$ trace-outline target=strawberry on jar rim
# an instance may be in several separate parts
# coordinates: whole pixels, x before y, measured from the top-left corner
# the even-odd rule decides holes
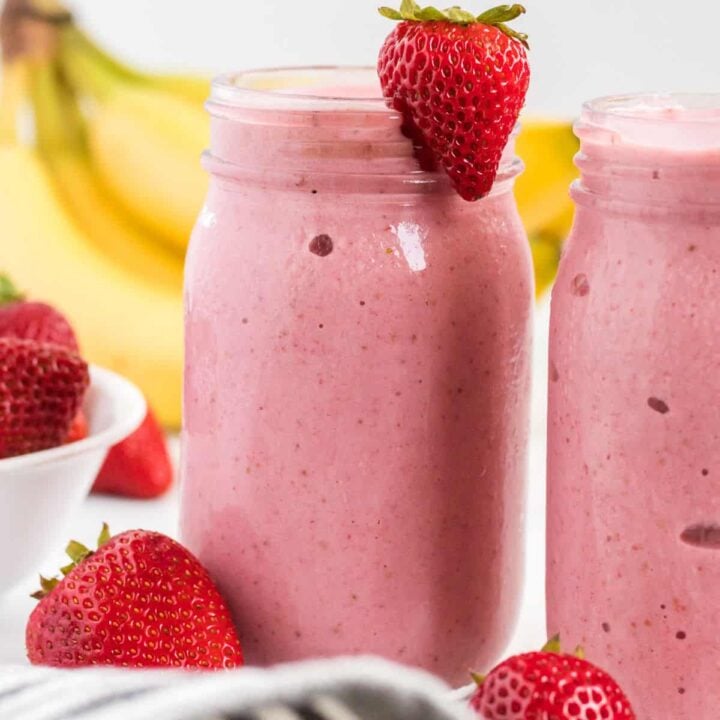
[[[206,570],[189,551],[171,538],[156,532],[133,530],[112,537],[104,524],[95,552],[74,541],[69,542],[67,553],[73,562],[62,569],[63,579],[41,579],[41,590],[32,596],[40,601],[31,614],[26,627],[26,645],[28,658],[32,664],[69,668],[94,665],[112,665],[124,667],[172,667],[208,670],[237,667],[243,664],[242,650],[227,606]]]
[[[512,29],[506,24],[526,11],[522,5],[501,5],[477,16],[456,7],[441,11],[433,7],[422,8],[413,0],[403,0],[400,10],[380,8],[381,14],[400,23],[387,38],[380,52],[378,70],[383,93],[404,117],[403,132],[415,142],[416,155],[423,169],[434,170],[438,164],[443,167],[460,196],[469,201],[477,200],[489,194],[495,180],[503,153],[523,107],[529,84],[530,74],[527,57],[527,36]]]
[[[541,651],[516,655],[500,663],[485,677],[473,676],[478,686],[470,700],[470,704],[483,720],[635,720],[636,717],[629,701],[615,680],[606,672],[585,660],[579,648],[574,655],[561,653],[559,637],[554,637]]]

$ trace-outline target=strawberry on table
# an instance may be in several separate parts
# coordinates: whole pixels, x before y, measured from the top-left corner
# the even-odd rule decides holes
[[[514,656],[496,666],[485,678],[475,677],[478,687],[471,699],[470,704],[484,720],[635,720],[635,715],[629,701],[618,685],[609,675],[580,656],[560,653],[559,638],[553,638],[542,651]]]
[[[386,40],[379,56],[378,71],[384,94],[404,117],[404,131],[415,143],[417,156],[423,169],[434,170],[437,163],[445,169],[458,193],[466,200],[473,201],[486,196],[493,186],[503,152],[519,117],[528,90],[530,75],[526,51],[528,37],[513,30],[506,24],[526,11],[522,5],[502,5],[476,16],[457,7],[442,11],[430,7],[422,8],[413,0],[403,0],[400,11],[382,7],[379,12],[388,18],[401,21]]]
[[[0,337],[14,337],[59,345],[75,353],[79,353],[79,346],[75,333],[68,320],[57,310],[46,303],[28,301],[17,289],[8,277],[0,274]]]
[[[136,498],[147,499],[160,496],[172,485],[173,471],[165,436],[152,411],[148,410],[145,420],[137,430],[125,440],[111,449],[93,487],[93,492],[113,494]]]
[[[88,365],[75,354],[57,345],[49,345],[30,340],[22,340],[14,338],[0,338],[0,458],[15,456],[59,446],[66,440],[74,420],[81,406],[89,381]]]
[[[236,667],[243,664],[242,652],[228,608],[207,572],[190,552],[173,540],[159,533],[140,530],[128,531],[111,538],[105,524],[95,553],[73,540],[66,550],[73,563],[62,569],[64,579],[41,579],[42,590],[33,596],[40,600],[29,619],[26,630],[26,647],[30,663],[69,668],[101,664],[128,667],[177,667],[209,670]]]

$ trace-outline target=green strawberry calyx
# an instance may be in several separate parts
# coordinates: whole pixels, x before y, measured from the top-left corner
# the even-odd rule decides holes
[[[542,653],[556,654],[560,655],[564,654],[561,646],[560,635],[556,634],[550,638],[541,649]],[[471,672],[471,677],[474,683],[479,687],[483,685],[486,679],[486,676]],[[577,646],[572,654],[576,658],[583,660],[585,659],[585,654],[582,646]]]
[[[511,28],[507,24],[526,12],[525,6],[519,4],[501,5],[488,10],[477,16],[457,6],[450,7],[444,10],[440,10],[432,6],[422,7],[414,0],[403,0],[399,10],[384,6],[379,8],[380,14],[388,19],[399,21],[422,22],[436,21],[467,25],[479,23],[495,27],[508,36],[518,41],[529,49],[528,36]]]
[[[10,278],[6,275],[0,273],[0,306],[16,302],[23,301],[25,297],[16,287]]]
[[[66,548],[66,553],[72,561],[68,564],[60,569],[64,578],[74,569],[91,556],[94,552],[81,543],[71,539]],[[41,575],[40,580],[41,589],[30,596],[36,599],[40,600],[49,595],[62,580],[56,577],[46,578]],[[97,550],[104,545],[112,538],[107,523],[103,523],[101,531],[97,543]]]

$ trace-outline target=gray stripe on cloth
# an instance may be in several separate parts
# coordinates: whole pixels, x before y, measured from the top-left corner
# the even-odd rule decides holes
[[[185,673],[174,671],[133,671],[102,668],[70,671],[46,671],[41,686],[21,692],[16,703],[0,701],[0,720],[238,720],[454,720],[477,720],[465,703],[453,700],[446,685],[427,673],[373,658],[343,658],[291,664],[265,670],[253,668],[214,673]],[[0,667],[0,682],[4,671]]]
[[[125,703],[128,699],[136,698],[152,691],[155,688],[143,688],[130,690],[120,693],[112,692],[112,695],[105,694],[95,697],[89,701],[82,702],[69,708],[65,708],[64,714],[53,716],[52,720],[75,720],[88,712],[100,709],[106,710],[110,706]]]
[[[95,706],[104,706],[116,697],[133,696],[163,684],[162,679],[156,672],[149,678],[136,671],[98,672],[57,670],[44,673],[39,682],[35,682],[21,692],[7,698],[0,697],[0,720],[63,720],[69,718],[74,720],[84,708]]]
[[[0,701],[6,700],[9,697],[20,693],[27,689],[33,687],[37,683],[26,683],[24,684],[20,684],[16,686],[7,688],[3,690],[0,690]]]

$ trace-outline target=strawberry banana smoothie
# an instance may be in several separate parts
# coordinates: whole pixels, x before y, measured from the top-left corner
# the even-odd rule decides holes
[[[230,600],[248,662],[257,664],[347,653],[373,653],[428,668],[454,682],[466,681],[469,668],[485,669],[502,652],[514,627],[521,590],[532,279],[528,246],[511,192],[518,164],[508,147],[492,194],[475,204],[461,200],[443,173],[421,172],[401,128],[402,118],[383,101],[372,70],[304,70],[234,76],[216,81],[211,101],[212,141],[206,164],[214,179],[191,243],[186,274],[187,342],[183,452],[182,535]],[[247,89],[267,84],[284,87],[281,93]]]
[[[703,720],[717,717],[720,695],[720,497],[717,480],[720,475],[720,337],[717,332],[717,312],[720,293],[720,96],[652,96],[609,99],[588,104],[576,129],[583,145],[578,160],[583,178],[573,191],[579,210],[553,295],[550,361],[548,565],[549,632],[559,632],[567,646],[583,645],[589,658],[611,672],[631,698],[639,720]]]

